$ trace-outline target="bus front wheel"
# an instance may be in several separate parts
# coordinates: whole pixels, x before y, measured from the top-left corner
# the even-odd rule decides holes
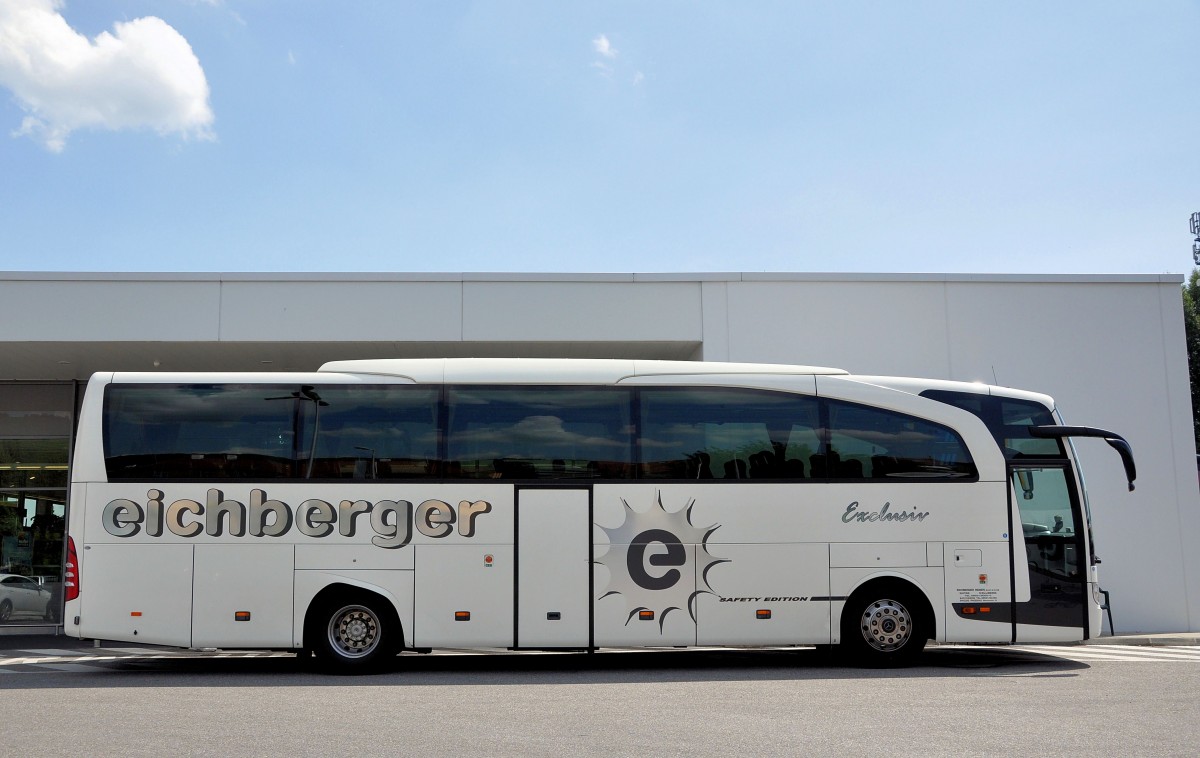
[[[887,584],[856,592],[847,603],[842,617],[841,648],[851,660],[860,664],[874,667],[907,665],[912,663],[924,648],[929,632],[926,621],[923,604],[915,592],[901,585]]]
[[[318,617],[319,626],[314,625],[311,648],[324,667],[334,671],[357,672],[377,668],[387,659],[396,655],[400,647],[400,624],[388,602],[384,598],[362,595],[339,598],[325,605]]]

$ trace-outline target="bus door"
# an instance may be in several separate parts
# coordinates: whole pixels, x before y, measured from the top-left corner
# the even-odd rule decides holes
[[[516,494],[516,648],[584,648],[591,646],[591,513],[592,493],[589,487],[518,487]]]
[[[1088,618],[1086,605],[1087,571],[1083,531],[1086,527],[1073,479],[1065,465],[1056,463],[1010,465],[1010,500],[1012,504],[1013,598],[1015,641],[1070,641],[1083,639]]]

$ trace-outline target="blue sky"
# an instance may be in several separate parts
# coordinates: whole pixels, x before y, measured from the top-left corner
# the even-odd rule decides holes
[[[1189,217],[1200,201],[1200,2],[440,2],[273,0],[0,0],[0,271],[536,271],[599,272],[752,271],[1108,273],[1181,273],[1192,269]]]

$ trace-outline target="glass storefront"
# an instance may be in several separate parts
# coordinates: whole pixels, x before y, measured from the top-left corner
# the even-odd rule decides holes
[[[62,602],[62,567],[65,541],[68,470],[74,401],[74,385],[0,384],[0,628],[61,623]]]

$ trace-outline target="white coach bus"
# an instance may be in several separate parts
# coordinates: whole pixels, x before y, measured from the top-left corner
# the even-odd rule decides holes
[[[580,649],[628,647],[837,645],[868,664],[911,662],[928,640],[1000,643],[1084,640],[1100,634],[1102,603],[1083,487],[1068,436],[1101,436],[1122,454],[1131,489],[1135,472],[1128,444],[1114,433],[1059,424],[1050,397],[977,384],[850,375],[837,369],[774,365],[606,360],[437,359],[341,361],[304,374],[105,373],[92,376],[82,408],[72,470],[64,623],[68,635],[193,648],[294,650],[314,654],[335,669],[366,669],[403,650],[441,648]]]

